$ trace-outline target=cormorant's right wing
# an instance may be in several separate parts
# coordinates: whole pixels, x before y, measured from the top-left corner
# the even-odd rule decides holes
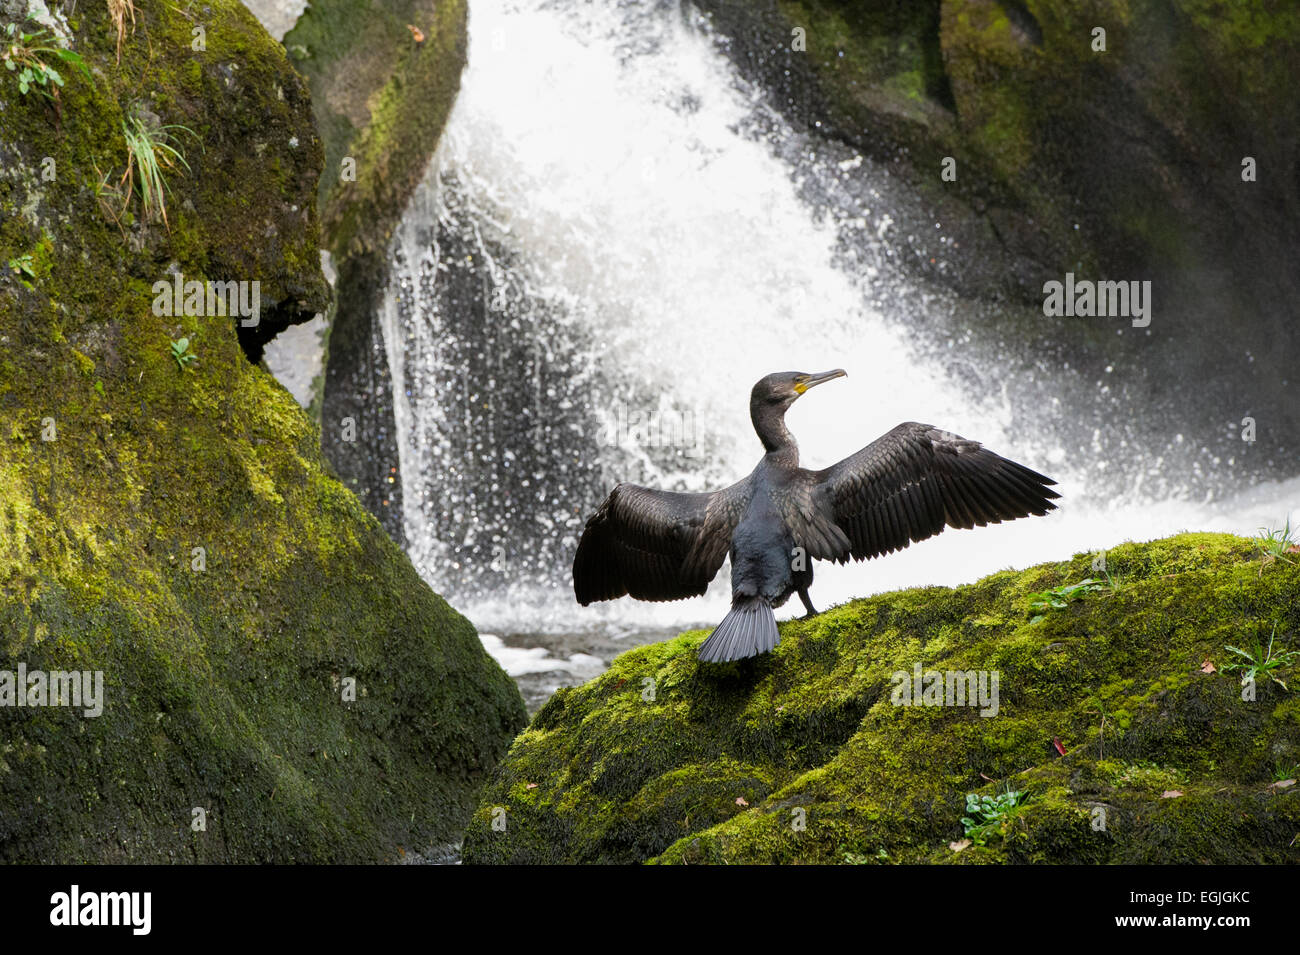
[[[647,601],[670,601],[704,594],[729,551],[732,532],[742,517],[749,498],[749,478],[724,490],[708,493],[678,493],[650,489],[626,483],[618,484],[586,524],[572,565],[576,600],[584,606],[596,601],[614,599],[626,594]]]

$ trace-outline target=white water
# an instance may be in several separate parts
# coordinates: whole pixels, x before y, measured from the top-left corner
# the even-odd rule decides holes
[[[1164,489],[1144,497],[1172,468],[1160,457],[1128,468],[1136,486],[1114,497],[1101,492],[1096,448],[1064,446],[1049,424],[1067,413],[1048,386],[1028,408],[1000,386],[964,391],[936,358],[929,331],[948,304],[943,295],[903,286],[892,269],[896,187],[854,154],[806,144],[762,109],[700,26],[673,5],[628,11],[611,2],[479,2],[471,6],[469,67],[437,157],[394,242],[397,281],[385,302],[385,332],[395,380],[406,385],[396,413],[411,556],[431,584],[480,626],[507,632],[623,631],[714,622],[729,599],[726,567],[704,599],[664,605],[622,601],[590,609],[576,606],[567,574],[550,552],[570,554],[585,512],[620,478],[686,490],[722,486],[751,469],[759,453],[746,413],[750,385],[770,370],[846,368],[850,376],[807,395],[787,415],[808,467],[822,467],[854,451],[901,420],[923,420],[962,434],[1059,479],[1063,508],[1051,516],[970,532],[951,532],[883,560],[843,568],[818,564],[812,596],[820,608],[856,596],[910,585],[962,583],[995,571],[1188,529],[1247,533],[1282,521],[1300,497],[1300,479],[1192,500]],[[614,447],[607,436],[619,409],[689,411],[701,433],[697,450]],[[877,174],[878,203],[844,212],[811,208],[801,187],[813,176],[828,183]],[[480,335],[462,326],[470,311],[524,350],[523,364],[481,355]],[[540,443],[562,451],[569,441],[576,460],[599,448],[602,466],[593,484],[561,457],[518,463]],[[481,275],[482,301],[440,298],[462,259]],[[897,299],[908,310],[883,315],[870,303]],[[481,358],[488,372],[467,376],[463,356]],[[837,242],[848,230],[862,239],[847,256]],[[481,565],[488,548],[500,548],[500,569]],[[520,673],[542,664],[516,651]],[[499,293],[507,303],[498,312],[483,303]],[[520,420],[532,412],[554,427]],[[759,115],[770,134],[752,135]],[[457,441],[474,450],[469,464]]]

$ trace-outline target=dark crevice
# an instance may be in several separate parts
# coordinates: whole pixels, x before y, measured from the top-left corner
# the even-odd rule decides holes
[[[927,96],[950,112],[956,113],[956,102],[943,58],[941,38],[941,4],[933,3],[928,10],[925,25],[920,37],[922,62],[925,79],[925,92]]]
[[[302,324],[311,320],[317,312],[309,310],[304,310],[299,302],[292,300],[283,300],[268,306],[262,304],[258,322],[254,325],[245,326],[242,320],[235,318],[235,326],[240,346],[250,362],[257,364],[261,362],[266,344],[282,331],[292,325]]]

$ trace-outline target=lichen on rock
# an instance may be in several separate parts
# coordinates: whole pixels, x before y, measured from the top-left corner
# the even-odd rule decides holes
[[[854,601],[812,619],[782,624],[782,644],[770,655],[723,666],[700,665],[695,656],[704,631],[627,652],[604,675],[583,687],[559,691],[515,742],[484,793],[465,839],[465,861],[472,863],[681,862],[776,863],[1197,863],[1300,862],[1300,794],[1283,779],[1300,765],[1300,697],[1263,677],[1247,691],[1226,650],[1277,634],[1278,647],[1300,644],[1300,568],[1284,562],[1263,563],[1254,542],[1226,535],[1185,534],[1164,540],[1117,546],[1106,555],[1110,583],[1061,609],[1033,612],[1033,594],[1095,576],[1093,555],[992,575],[968,586],[918,588]],[[996,716],[969,705],[903,705],[896,691],[919,664],[926,671],[998,674]],[[996,795],[1009,791],[1025,794],[1003,826],[977,840],[965,838],[966,795]]]

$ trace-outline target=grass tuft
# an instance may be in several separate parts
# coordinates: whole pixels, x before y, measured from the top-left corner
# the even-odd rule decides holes
[[[1278,560],[1282,560],[1289,563],[1296,563],[1291,555],[1300,554],[1300,542],[1297,538],[1300,528],[1293,529],[1288,516],[1282,528],[1260,528],[1260,532],[1255,539],[1266,564]]]
[[[170,192],[165,176],[183,166],[187,173],[190,167],[172,134],[173,129],[198,137],[189,127],[177,125],[151,126],[137,114],[132,114],[122,125],[128,153],[127,167],[121,181],[127,187],[123,204],[129,204],[138,179],[142,208],[142,215],[145,221],[161,221],[170,230],[167,216],[166,197]]]

